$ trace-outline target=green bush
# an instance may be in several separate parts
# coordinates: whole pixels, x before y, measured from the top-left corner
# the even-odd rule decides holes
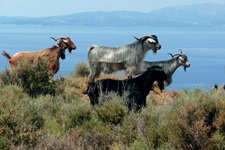
[[[92,116],[91,111],[92,113],[90,105],[88,106],[87,107],[86,103],[81,103],[79,104],[78,104],[74,106],[67,111],[67,115],[68,119],[67,125],[70,129],[71,128],[81,125],[87,121],[89,121],[91,118],[91,114]]]
[[[35,97],[42,94],[44,95],[48,94],[55,95],[56,87],[57,86],[55,81],[49,76],[47,64],[47,60],[43,59],[40,59],[37,63],[33,64],[28,60],[22,61],[14,68],[12,68],[12,75],[10,75],[8,70],[5,71],[1,76],[3,82],[6,83],[15,83],[22,87],[24,91],[30,95],[31,97]]]
[[[92,119],[83,123],[82,126],[77,127],[73,130],[73,134],[76,135],[77,135],[78,139],[76,140],[78,147],[82,148],[83,149],[109,149],[109,147],[113,140],[112,134],[111,132],[112,126],[109,124],[104,123],[94,118],[92,118]]]
[[[1,86],[5,85],[13,83],[12,82],[12,77],[9,69],[8,69],[4,70],[4,71],[0,73],[0,85],[3,85]]]
[[[96,111],[101,121],[108,123],[115,124],[115,125],[121,123],[121,122],[125,116],[126,114],[127,116],[128,111],[127,107],[122,104],[120,100],[120,97],[116,96],[116,94],[114,94],[115,98],[111,100],[104,102],[101,107],[96,107]]]
[[[8,142],[12,145],[19,145],[24,144],[28,146],[34,146],[37,142],[39,138],[39,131],[41,130],[45,123],[41,113],[43,111],[38,111],[38,110],[31,102],[28,98],[27,94],[22,93],[22,89],[15,85],[9,85],[0,90],[0,104],[1,108],[0,115],[0,137],[6,141],[8,144]]]
[[[163,118],[162,118],[164,111],[164,109],[163,108],[159,109],[155,107],[151,106],[150,107],[143,109],[141,113],[138,115],[137,120],[137,130],[138,140],[145,145],[142,146],[148,147],[154,149],[161,147],[162,143],[164,143],[166,140],[167,136],[167,132],[162,125]]]
[[[137,124],[138,120],[138,115],[140,114],[135,114],[134,112],[130,112],[129,115],[125,116],[123,120],[120,125],[116,126],[114,135],[114,139],[116,143],[119,143],[126,146],[126,147],[130,147],[134,141],[138,139],[138,128]]]
[[[9,149],[10,142],[6,137],[2,136],[1,138],[0,136],[0,148],[1,150],[5,150]],[[2,134],[1,132],[0,135]]]
[[[171,109],[172,110],[166,114],[168,114],[167,119],[167,123],[164,125],[169,128],[169,134],[168,138],[171,140],[169,141],[179,149],[186,149],[184,148],[193,149],[225,149],[223,145],[218,143],[225,143],[225,134],[224,130],[225,126],[224,116],[225,106],[223,98],[218,97],[214,97],[214,93],[207,93],[202,91],[196,90],[184,99],[175,102]]]

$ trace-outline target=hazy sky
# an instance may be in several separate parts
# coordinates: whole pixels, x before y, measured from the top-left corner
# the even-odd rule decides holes
[[[168,6],[184,5],[198,3],[212,2],[215,3],[225,4],[225,0],[64,0],[60,1],[56,0],[0,0],[0,16],[16,16],[37,17],[52,16],[61,15],[65,15],[73,13],[91,11],[103,11],[124,10],[135,11],[146,12],[150,12],[150,11]]]

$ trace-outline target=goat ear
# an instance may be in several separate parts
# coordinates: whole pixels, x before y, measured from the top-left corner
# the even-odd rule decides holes
[[[182,49],[179,49],[181,56],[182,54]]]

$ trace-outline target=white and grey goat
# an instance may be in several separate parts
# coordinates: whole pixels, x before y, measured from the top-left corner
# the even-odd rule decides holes
[[[91,46],[88,52],[88,61],[90,69],[90,78],[91,82],[93,82],[95,78],[99,76],[101,72],[109,74],[110,73],[115,72],[119,70],[125,70],[125,72],[128,77],[131,76],[138,74],[140,71],[139,72],[140,67],[140,63],[143,62],[144,58],[146,54],[150,48],[155,54],[161,47],[161,46],[158,41],[157,36],[153,35],[149,36],[144,36],[140,38],[135,37],[136,41],[134,43],[125,45],[118,47],[117,47],[95,46],[97,45]]]

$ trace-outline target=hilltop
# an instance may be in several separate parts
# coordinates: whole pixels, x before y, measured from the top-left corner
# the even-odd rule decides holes
[[[224,18],[225,14],[225,5],[218,4],[212,3],[204,3],[202,4],[197,4],[182,6],[171,7],[167,7],[160,9],[154,10],[148,13],[137,12],[133,11],[115,11],[109,12],[105,11],[87,12],[77,13],[61,16],[56,16],[39,18],[19,17],[3,17],[5,16],[0,17],[0,24],[6,24],[29,25],[62,25],[85,26],[140,26],[173,27],[205,27],[214,26],[221,27],[225,26],[225,22]]]

